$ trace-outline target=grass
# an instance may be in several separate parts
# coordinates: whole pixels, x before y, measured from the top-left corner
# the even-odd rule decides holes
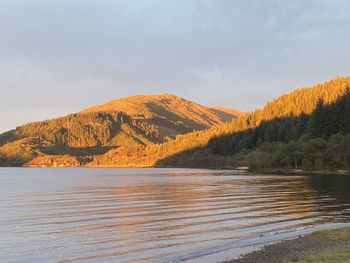
[[[350,263],[350,250],[341,250],[337,251],[334,251],[323,253],[319,255],[309,257],[301,261],[297,261],[297,262],[302,263],[344,263]]]
[[[322,237],[328,238],[334,240],[346,241],[350,241],[350,228],[344,228],[342,229],[332,230],[326,231],[322,231],[314,233],[314,235],[318,235]]]
[[[300,261],[295,261],[293,262],[306,263],[350,263],[350,249],[346,249],[344,250],[335,250],[321,253],[317,255],[310,256]],[[322,238],[327,238],[332,240],[343,241],[350,241],[350,228],[343,228],[343,229],[324,231],[317,232],[312,235],[320,236],[318,237]]]

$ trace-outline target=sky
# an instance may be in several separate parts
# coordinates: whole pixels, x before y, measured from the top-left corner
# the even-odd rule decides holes
[[[55,117],[78,111],[89,106],[133,94],[147,94],[170,93],[207,105],[221,105],[247,110],[263,106],[268,100],[295,88],[325,81],[338,75],[349,75],[350,67],[350,1],[344,0],[150,0],[0,0],[0,133],[27,122]]]

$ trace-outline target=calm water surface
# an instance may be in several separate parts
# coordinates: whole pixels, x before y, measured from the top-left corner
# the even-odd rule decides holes
[[[286,232],[326,223],[350,221],[350,178],[345,176],[319,176],[315,177],[291,176],[275,176],[243,174],[236,171],[187,170],[179,169],[47,169],[0,168],[0,262],[159,262],[180,261],[194,254],[208,253],[210,248],[238,244],[246,239],[273,233]]]

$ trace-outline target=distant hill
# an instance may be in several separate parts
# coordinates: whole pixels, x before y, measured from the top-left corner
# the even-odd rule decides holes
[[[1,134],[0,139],[0,153],[3,152],[3,158],[10,151],[12,146],[18,149],[22,147],[26,148],[26,158],[20,158],[21,150],[16,150],[19,156],[18,163],[27,163],[29,152],[34,147],[26,147],[39,140],[47,142],[43,148],[41,143],[33,152],[33,156],[54,155],[88,156],[104,153],[114,148],[123,147],[129,149],[133,147],[144,146],[161,143],[174,138],[179,135],[194,131],[209,128],[227,121],[232,121],[236,116],[234,112],[215,110],[170,94],[163,94],[159,95],[137,95],[112,101],[86,109],[80,112],[54,119],[30,123],[18,127],[14,130]],[[15,162],[14,154],[11,154],[11,165]],[[22,143],[23,139],[27,139],[30,143]],[[46,148],[47,143],[52,144]],[[40,158],[44,160],[49,158]]]
[[[161,138],[170,137],[174,137],[179,134],[183,134],[195,130],[202,130],[222,123],[226,121],[230,121],[239,116],[240,112],[234,109],[207,107],[191,101],[186,100],[177,96],[170,94],[162,94],[160,95],[137,95],[119,99],[85,109],[80,113],[113,112],[111,111],[123,112],[134,119],[141,120],[157,125]]]

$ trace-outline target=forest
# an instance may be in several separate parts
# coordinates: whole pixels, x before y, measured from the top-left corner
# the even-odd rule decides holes
[[[270,102],[263,108],[242,116],[233,122],[204,131],[190,134],[177,138],[177,143],[173,142],[174,147],[186,148],[179,145],[192,145],[188,148],[156,162],[160,165],[173,165],[180,166],[191,161],[197,168],[204,162],[211,164],[216,167],[246,165],[256,169],[273,168],[315,169],[350,169],[350,143],[349,139],[350,127],[350,95],[349,91],[350,83],[349,78],[339,77],[328,82],[308,88],[300,89],[280,97]],[[161,146],[165,148],[172,146],[168,144]],[[177,152],[173,148],[172,152]]]
[[[250,167],[255,168],[262,168],[283,167],[308,170],[341,169],[350,169],[350,92],[348,88],[343,96],[339,97],[335,102],[328,105],[325,105],[322,99],[318,101],[314,110],[310,115],[300,117],[299,122],[295,121],[285,122],[281,125],[279,121],[273,121],[268,125],[264,125],[255,131],[254,150],[246,153],[246,160]],[[271,140],[270,131],[276,136],[276,140]],[[271,127],[279,127],[272,130]],[[235,149],[230,147],[231,151]],[[280,132],[281,130],[287,132]]]

